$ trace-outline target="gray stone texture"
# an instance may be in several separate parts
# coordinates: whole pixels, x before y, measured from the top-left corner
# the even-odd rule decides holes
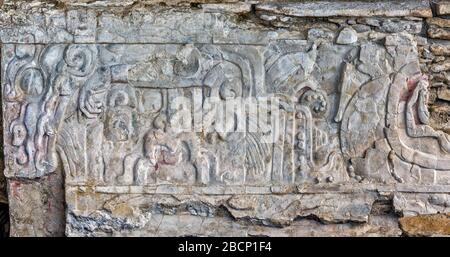
[[[450,124],[448,118],[450,99],[448,73],[450,69],[450,19],[434,17],[429,1],[333,1],[274,3],[261,1],[191,2],[169,1],[165,6],[149,1],[5,1],[0,12],[1,78],[5,167],[12,236],[365,236],[440,235],[446,231],[419,233],[412,217],[450,212]],[[264,124],[256,124],[258,131],[236,131],[247,120],[231,119],[222,122],[211,110],[207,100],[214,96],[221,103],[231,99],[258,99],[277,95],[279,112],[271,111],[269,116],[280,127],[265,129]],[[184,122],[194,127],[203,122],[222,125],[232,131],[208,131],[203,128],[182,133],[175,129]],[[173,103],[181,96],[192,104],[192,110],[206,114],[200,121],[185,115]],[[444,14],[443,4],[437,13]]]

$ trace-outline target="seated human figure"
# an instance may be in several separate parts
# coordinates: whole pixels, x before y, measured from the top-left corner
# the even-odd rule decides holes
[[[143,154],[132,154],[126,157],[124,161],[124,173],[120,180],[125,184],[143,185],[172,183],[177,184],[191,184],[195,182],[196,172],[194,165],[190,162],[190,150],[185,142],[171,138],[161,130],[151,130],[145,134],[143,141]]]

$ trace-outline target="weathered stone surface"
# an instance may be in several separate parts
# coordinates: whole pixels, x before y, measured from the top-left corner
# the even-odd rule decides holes
[[[202,4],[200,7],[206,12],[211,12],[220,13],[222,12],[227,13],[232,13],[243,14],[251,12],[252,5],[248,3],[236,3],[228,4],[230,3],[221,4],[213,3],[211,4]]]
[[[450,194],[446,193],[396,193],[393,200],[394,207],[396,212],[400,213],[404,216],[408,217],[412,216],[429,214],[446,213],[450,211]]]
[[[435,55],[440,56],[450,56],[450,45],[432,44],[430,47],[431,52]]]
[[[64,189],[62,183],[61,173],[56,173],[34,181],[26,181],[11,179],[8,182],[10,221],[10,236],[63,236],[65,227],[64,198]]]
[[[445,19],[441,18],[428,18],[427,21],[428,28],[427,33],[430,38],[445,39],[450,39],[450,20]]]
[[[337,38],[336,43],[339,44],[352,44],[357,42],[358,38],[357,34],[355,30],[351,28],[343,28],[345,29],[341,30]]]
[[[442,100],[449,101],[450,101],[450,90],[446,88],[442,88],[442,86],[438,91],[438,95],[437,97]]]
[[[135,5],[157,5],[163,3],[158,0],[79,0],[75,1],[69,0],[57,0],[56,2],[60,5],[71,7],[129,7]],[[172,6],[189,5],[190,3],[197,4],[221,4],[236,3],[239,5],[240,0],[169,0],[162,2],[166,5]]]
[[[274,13],[302,17],[319,17],[342,16],[358,17],[375,16],[382,16],[391,17],[406,16],[429,17],[433,15],[428,1],[420,0],[413,0],[411,1],[376,1],[372,2],[362,1],[323,1],[299,3],[274,3],[260,4],[256,5],[256,10],[272,12]]]
[[[211,3],[206,1],[191,5],[175,1],[167,6],[131,2],[105,1],[52,2],[8,2],[0,13],[1,77],[5,163],[11,218],[11,236],[70,236],[324,236],[392,236],[420,234],[412,231],[416,223],[405,217],[450,212],[450,139],[442,118],[436,117],[435,101],[445,106],[447,74],[450,70],[447,45],[441,42],[428,42],[421,27],[431,12],[428,1],[367,2],[261,3]],[[445,38],[449,20],[432,18],[427,20],[428,37]],[[404,217],[399,228],[398,216]]]
[[[338,194],[308,196],[310,195],[228,195],[206,196],[184,195],[143,195],[139,196],[110,194],[96,194],[101,201],[94,202],[90,199],[92,194],[81,192],[79,188],[69,191],[68,199],[77,199],[76,205],[82,207],[69,212],[69,226],[65,232],[69,235],[88,235],[103,234],[118,235],[155,233],[153,226],[160,222],[161,215],[176,215],[181,217],[175,219],[182,223],[191,220],[216,219],[225,220],[224,214],[231,215],[232,220],[242,224],[244,229],[240,235],[246,235],[245,227],[255,227],[266,225],[286,227],[294,225],[299,218],[315,217],[325,223],[341,223],[347,221],[362,223],[369,223],[372,206],[375,198],[373,194],[357,196],[353,198]],[[202,227],[198,227],[192,230],[192,226],[190,231],[181,229],[176,235],[185,235],[190,232],[194,235],[201,235]],[[232,230],[224,233],[236,233]],[[228,220],[226,223],[233,224]],[[187,217],[192,214],[194,217]],[[196,216],[202,219],[194,218]]]
[[[437,73],[450,70],[450,62],[446,61],[447,62],[437,63],[432,65],[431,67],[431,71]]]
[[[124,230],[120,233],[114,229],[109,229],[115,225],[96,226],[92,226],[91,231],[87,232],[90,236],[197,236],[215,236],[219,235],[240,236],[293,236],[291,237],[314,236],[324,237],[337,236],[399,236],[403,234],[398,225],[397,219],[393,217],[374,216],[366,223],[340,223],[324,224],[313,219],[299,219],[295,221],[289,226],[285,227],[263,226],[255,224],[251,221],[246,221],[236,222],[227,217],[204,217],[187,214],[173,215],[157,214],[152,216],[151,221],[147,223],[147,230],[152,233],[143,233],[138,230]],[[71,230],[72,236],[85,236],[86,232],[79,233],[79,231]]]
[[[450,214],[430,214],[428,215],[422,215],[410,217],[405,217],[400,219],[400,224],[401,228],[407,235],[412,236],[446,236],[450,235]]]

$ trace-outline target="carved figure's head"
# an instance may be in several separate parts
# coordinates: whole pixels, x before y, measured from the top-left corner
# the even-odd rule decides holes
[[[20,146],[24,143],[27,134],[26,129],[24,125],[20,123],[17,123],[12,126],[12,145],[16,146]]]

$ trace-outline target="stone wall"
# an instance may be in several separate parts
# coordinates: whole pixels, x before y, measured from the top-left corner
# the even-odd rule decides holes
[[[0,12],[1,71],[5,165],[12,236],[188,236],[355,236],[448,235],[450,208],[450,91],[449,84],[450,58],[450,3],[446,1],[413,0],[408,1],[222,1],[72,1],[5,1]]]

